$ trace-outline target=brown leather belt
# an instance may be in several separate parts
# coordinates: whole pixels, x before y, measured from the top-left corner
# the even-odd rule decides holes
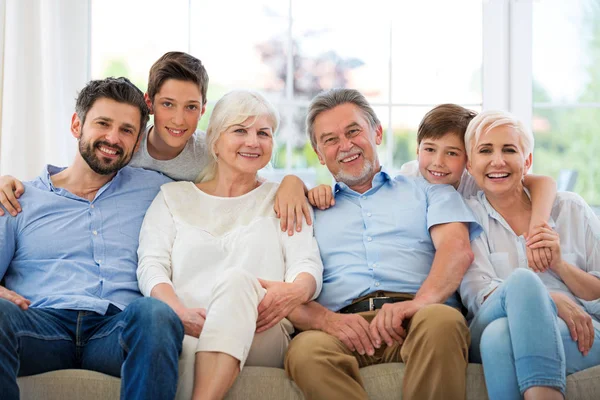
[[[410,300],[410,298],[397,297],[371,297],[356,302],[344,307],[337,312],[342,313],[356,313],[376,310],[381,308],[385,304],[390,303],[394,303],[403,301]]]

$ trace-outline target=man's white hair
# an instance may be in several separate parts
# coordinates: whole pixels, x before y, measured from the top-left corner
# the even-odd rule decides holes
[[[530,130],[526,128],[522,122],[509,112],[497,110],[490,110],[482,112],[471,120],[466,130],[464,139],[468,157],[470,158],[474,148],[479,141],[482,134],[484,134],[497,127],[504,126],[508,126],[515,130],[520,138],[521,149],[526,157],[533,152],[534,144],[534,137]]]

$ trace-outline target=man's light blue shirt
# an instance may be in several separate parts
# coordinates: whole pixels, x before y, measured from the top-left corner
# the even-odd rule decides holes
[[[157,194],[161,185],[172,180],[158,173],[136,168],[124,167],[106,184],[97,193],[92,201],[77,196],[64,189],[54,187],[49,177],[64,169],[48,165],[39,177],[25,184],[26,189],[20,200],[23,210],[16,217],[8,216],[0,217],[0,278],[4,277],[6,287],[30,300],[32,307],[93,311],[104,315],[110,303],[122,309],[140,296],[136,276],[138,239],[145,212]]]
[[[453,222],[469,222],[470,240],[480,235],[481,229],[470,209],[456,190],[450,185],[429,184],[425,179],[400,176],[392,178],[383,169],[374,176],[371,189],[362,194],[355,192],[346,185],[338,182],[335,186],[335,206],[327,210],[315,210],[314,230],[324,265],[323,288],[317,301],[330,310],[337,311],[350,303],[354,299],[378,290],[415,294],[428,276],[435,254],[435,249],[429,230],[432,226]],[[460,308],[460,302],[455,294],[445,303]]]

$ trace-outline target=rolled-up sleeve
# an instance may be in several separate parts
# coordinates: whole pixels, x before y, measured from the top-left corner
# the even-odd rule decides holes
[[[323,266],[316,240],[313,233],[313,225],[303,224],[302,232],[295,232],[293,236],[288,236],[287,232],[280,232],[285,260],[286,270],[284,278],[286,282],[293,282],[299,274],[304,272],[308,273],[314,277],[316,284],[316,290],[310,300],[316,299],[321,292],[323,276]],[[311,208],[311,216],[314,222],[314,216]]]
[[[161,283],[166,283],[172,285],[171,253],[176,233],[176,229],[174,220],[165,201],[163,193],[159,192],[147,211],[142,226],[140,233],[138,253],[138,260],[139,258],[137,273],[138,283],[141,293],[145,296],[150,296],[152,289],[157,285]]]
[[[471,242],[480,235],[482,231],[480,226],[473,213],[462,197],[452,186],[439,184],[435,185],[428,184],[426,188],[427,194],[427,228],[429,229],[433,226],[446,223],[459,222],[467,223],[469,226],[469,233]]]
[[[600,247],[599,243],[600,239],[600,222],[590,207],[584,203],[583,216],[586,222],[585,241],[585,247],[586,263],[585,270],[590,274],[599,279],[600,279]],[[580,299],[586,311],[600,321],[600,299],[588,301]],[[574,215],[570,217],[574,219]]]
[[[459,293],[463,303],[468,310],[468,319],[471,319],[478,311],[487,295],[488,295],[502,283],[502,279],[498,277],[489,259],[490,253],[486,234],[482,233],[480,236],[471,242],[471,247],[474,254],[474,261],[466,272],[459,287]]]

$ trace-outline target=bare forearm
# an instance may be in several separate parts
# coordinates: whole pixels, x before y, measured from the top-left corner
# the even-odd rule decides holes
[[[310,273],[302,272],[297,276],[293,282],[297,287],[301,294],[302,298],[302,303],[307,303],[311,299],[315,292],[316,288],[316,283],[315,279]]]
[[[436,250],[435,257],[429,274],[414,298],[417,300],[423,301],[427,304],[442,303],[455,293],[466,271],[473,260],[473,254],[469,245],[462,244],[458,248],[463,250],[457,251],[457,247],[451,243],[447,243]]]
[[[321,305],[314,301],[296,307],[287,317],[297,329],[305,331],[306,330],[322,330],[322,323],[326,317],[327,313],[331,312]]]
[[[524,181],[524,186],[530,191],[532,206],[532,212],[530,224],[530,229],[540,224],[548,221],[550,216],[556,195],[557,189],[556,183],[551,177],[536,175],[526,175]]]
[[[152,288],[151,292],[151,296],[164,302],[168,304],[178,315],[185,307],[176,294],[172,286],[166,283],[160,283]]]
[[[595,300],[600,298],[600,279],[582,270],[575,266],[570,264],[563,260],[561,266],[555,271],[573,294],[577,297],[587,301]]]

